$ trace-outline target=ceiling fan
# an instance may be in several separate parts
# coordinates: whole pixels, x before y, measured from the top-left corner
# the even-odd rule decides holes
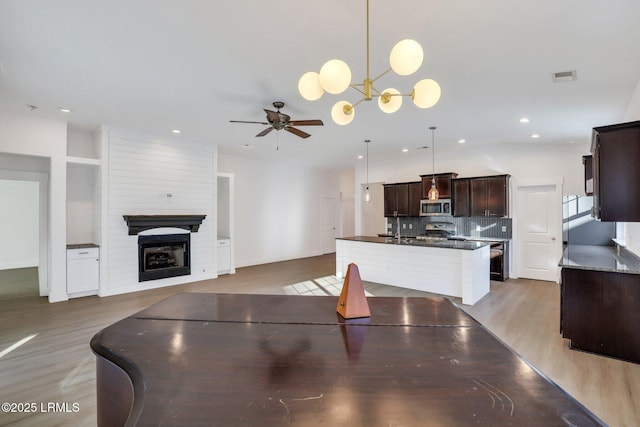
[[[263,137],[274,129],[279,130],[283,129],[302,138],[306,138],[312,135],[293,127],[296,126],[322,126],[323,122],[320,120],[290,120],[290,116],[280,112],[280,108],[284,107],[285,103],[281,101],[275,101],[273,104],[277,111],[275,111],[264,109],[266,116],[267,122],[245,121],[229,120],[233,123],[249,123],[267,125],[270,126],[257,134],[256,137]]]

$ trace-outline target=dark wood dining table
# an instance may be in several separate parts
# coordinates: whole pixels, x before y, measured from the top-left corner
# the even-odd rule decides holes
[[[604,423],[448,299],[437,297],[414,298],[368,297],[371,317],[346,320],[336,313],[337,296],[261,295],[200,293],[179,293],[106,328],[94,336],[90,343],[97,360],[98,426],[110,426],[420,426],[598,426]]]

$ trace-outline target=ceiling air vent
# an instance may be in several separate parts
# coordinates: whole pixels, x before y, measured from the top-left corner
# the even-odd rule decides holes
[[[576,70],[572,70],[570,71],[566,71],[556,72],[552,73],[552,77],[553,81],[557,83],[562,82],[575,81],[577,78]]]

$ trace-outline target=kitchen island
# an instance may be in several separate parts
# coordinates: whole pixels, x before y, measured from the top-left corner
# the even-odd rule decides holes
[[[387,237],[356,236],[336,239],[336,276],[342,278],[346,274],[349,263],[355,263],[358,267],[362,280],[461,298],[463,304],[473,305],[489,292],[490,281],[489,276],[490,246],[487,242],[452,240],[421,240],[409,238],[398,239]]]

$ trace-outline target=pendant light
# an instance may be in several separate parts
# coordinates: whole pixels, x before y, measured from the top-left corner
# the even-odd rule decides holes
[[[427,198],[433,201],[438,200],[439,196],[439,193],[436,187],[435,178],[435,145],[434,132],[437,127],[430,127],[432,135],[432,177],[431,188],[428,193]]]
[[[369,188],[369,179],[368,175],[369,165],[369,152],[368,145],[370,141],[371,140],[365,140],[366,148],[366,187],[364,199],[366,203],[370,203],[372,199],[372,197]]]

